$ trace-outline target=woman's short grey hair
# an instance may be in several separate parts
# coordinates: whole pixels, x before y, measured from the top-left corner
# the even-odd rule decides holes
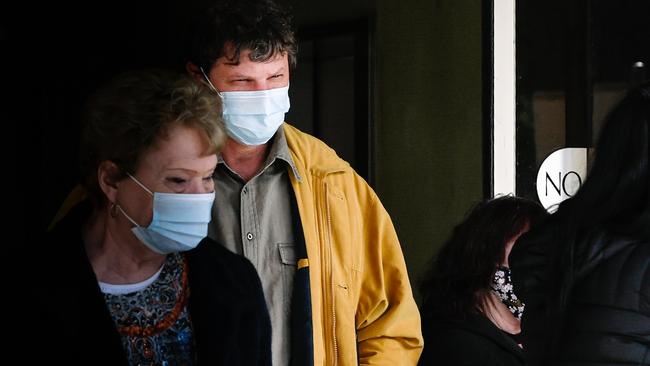
[[[96,170],[103,161],[111,161],[120,168],[121,178],[126,177],[126,173],[134,173],[137,169],[144,151],[156,145],[161,139],[166,137],[171,127],[180,126],[192,128],[202,133],[208,146],[206,155],[218,153],[222,148],[226,138],[223,122],[220,98],[208,88],[185,75],[165,70],[142,70],[124,73],[115,78],[102,87],[88,100],[83,117],[83,128],[80,146],[80,167],[83,184],[90,194],[96,204],[105,204],[105,198],[99,187]]]

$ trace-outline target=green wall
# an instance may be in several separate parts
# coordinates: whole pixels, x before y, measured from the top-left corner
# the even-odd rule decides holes
[[[482,198],[481,78],[481,0],[357,0],[306,1],[292,0],[297,26],[311,26],[367,17],[375,22],[374,47],[375,77],[376,170],[375,174],[377,191],[393,220],[399,235],[414,288],[426,264],[473,202]]]
[[[376,101],[377,191],[393,220],[400,238],[408,266],[412,284],[416,285],[427,262],[449,234],[454,224],[460,220],[473,202],[482,198],[481,65],[481,0],[418,1],[414,0],[379,0],[377,4]]]

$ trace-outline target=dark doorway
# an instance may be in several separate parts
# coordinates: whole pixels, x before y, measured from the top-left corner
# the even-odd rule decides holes
[[[297,69],[292,70],[290,94],[292,104],[286,120],[303,131],[323,140],[354,168],[358,173],[372,184],[373,180],[373,144],[372,87],[371,38],[372,34],[369,22],[365,19],[356,21],[302,29],[298,30],[299,48]]]

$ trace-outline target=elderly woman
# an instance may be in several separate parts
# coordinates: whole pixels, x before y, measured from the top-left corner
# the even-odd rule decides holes
[[[37,263],[43,277],[34,287],[37,295],[34,315],[39,323],[39,354],[46,359],[94,365],[270,365],[270,323],[259,279],[251,263],[206,237],[214,195],[212,175],[224,139],[219,98],[204,87],[185,77],[161,71],[149,71],[122,75],[101,89],[89,102],[81,144],[81,172],[88,199],[72,209],[43,240],[43,260]]]
[[[514,293],[510,274],[508,257],[519,236],[548,215],[538,203],[526,199],[509,196],[503,196],[476,205],[462,222],[456,226],[450,238],[441,249],[421,286],[424,301],[421,308],[422,324],[425,346],[419,365],[480,365],[484,366],[499,365],[524,365],[524,357],[518,337],[521,331],[520,319],[525,306]]]

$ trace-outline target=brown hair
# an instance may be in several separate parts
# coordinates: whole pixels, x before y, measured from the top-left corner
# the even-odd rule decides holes
[[[249,59],[255,62],[264,62],[271,59],[277,55],[287,54],[290,66],[295,66],[297,59],[297,42],[291,25],[292,17],[289,10],[285,5],[273,0],[228,0],[218,2],[209,9],[197,9],[196,16],[193,20],[193,30],[190,34],[190,39],[185,43],[189,45],[188,60],[208,72],[217,59],[224,56],[230,61],[238,64],[241,50],[250,50]]]
[[[80,146],[80,166],[82,183],[89,193],[95,204],[103,205],[105,200],[97,179],[97,169],[103,161],[112,161],[119,167],[122,177],[137,170],[143,152],[153,146],[166,136],[171,127],[180,125],[198,130],[204,134],[208,148],[206,154],[218,153],[222,148],[226,137],[223,125],[220,99],[216,94],[201,84],[197,83],[188,76],[164,70],[141,70],[124,73],[113,79],[97,91],[87,102],[83,119],[84,126]]]

